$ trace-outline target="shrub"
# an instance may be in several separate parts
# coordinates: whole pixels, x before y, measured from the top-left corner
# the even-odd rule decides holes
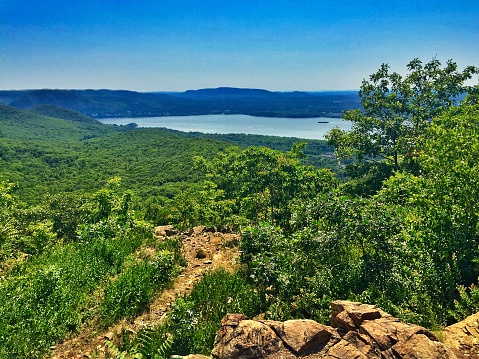
[[[105,290],[104,298],[99,310],[100,318],[100,323],[104,328],[124,317],[131,317],[137,315],[146,309],[152,300],[156,291],[165,287],[176,274],[177,268],[174,261],[174,256],[168,252],[161,252],[154,260],[148,261],[142,261],[128,268],[109,284]]]
[[[216,334],[221,326],[221,319],[228,313],[243,313],[251,317],[265,310],[264,294],[256,291],[249,285],[241,272],[230,273],[222,268],[205,274],[202,280],[195,285],[191,293],[185,297],[177,300],[172,311],[168,316],[165,322],[161,324],[152,331],[148,329],[146,335],[140,332],[138,338],[124,348],[130,352],[138,351],[139,346],[149,348],[149,356],[142,350],[143,358],[153,358],[160,348],[164,355],[178,354],[185,355],[192,353],[201,353],[209,355],[213,347]],[[166,340],[173,339],[168,351],[164,352]]]

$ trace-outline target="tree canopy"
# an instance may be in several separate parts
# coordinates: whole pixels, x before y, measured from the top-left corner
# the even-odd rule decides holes
[[[478,67],[468,66],[460,72],[456,63],[449,59],[443,68],[439,60],[434,59],[424,65],[417,57],[407,65],[408,72],[404,77],[396,72],[391,72],[388,64],[382,64],[379,70],[363,81],[359,93],[363,109],[350,110],[343,113],[343,118],[352,122],[352,131],[345,131],[335,128],[327,136],[328,142],[335,146],[337,158],[348,162],[348,174],[353,177],[363,177],[372,171],[378,188],[378,176],[383,179],[389,176],[392,170],[406,169],[412,171],[416,168],[416,159],[418,150],[418,141],[433,118],[459,103],[460,98],[474,89],[465,82],[478,73]]]

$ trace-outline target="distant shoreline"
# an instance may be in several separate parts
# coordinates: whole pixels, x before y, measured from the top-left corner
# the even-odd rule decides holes
[[[360,107],[360,101],[357,93],[350,91],[305,92],[301,91],[285,92],[274,92],[266,90],[224,87],[210,89],[189,90],[182,93],[145,93],[123,90],[75,90],[45,89],[18,91],[0,91],[0,104],[8,105],[23,110],[27,110],[44,105],[53,105],[76,111],[95,119],[108,118],[124,118],[213,115],[245,115],[269,118],[313,118],[318,117],[339,118],[344,111]]]

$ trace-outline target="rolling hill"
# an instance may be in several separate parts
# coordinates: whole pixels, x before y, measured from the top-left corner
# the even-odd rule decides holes
[[[186,115],[225,114],[240,114],[269,117],[339,117],[343,110],[359,107],[359,99],[356,92],[324,92],[317,93],[297,92],[273,92],[261,89],[246,89],[226,87],[221,88],[192,90],[175,93],[144,93],[122,90],[73,90],[49,89],[14,91],[0,91],[0,103],[21,109],[29,109],[44,105],[55,105],[77,111],[94,118],[119,117],[145,117],[174,115],[179,116]]]

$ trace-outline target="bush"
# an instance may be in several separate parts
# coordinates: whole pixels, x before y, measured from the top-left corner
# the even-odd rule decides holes
[[[161,252],[154,260],[148,261],[142,261],[128,268],[122,273],[106,287],[103,301],[99,309],[100,321],[101,326],[107,327],[124,317],[131,317],[139,314],[147,308],[157,291],[165,287],[176,274],[177,268],[174,261],[174,256],[168,252]]]
[[[251,317],[263,311],[265,307],[264,294],[253,290],[246,280],[241,272],[230,273],[223,269],[219,269],[212,272],[206,273],[201,281],[195,285],[191,293],[185,297],[177,300],[172,311],[164,323],[159,325],[154,331],[148,330],[144,336],[142,331],[138,334],[138,338],[124,348],[132,353],[141,348],[149,347],[149,355],[145,355],[144,350],[142,352],[144,358],[153,358],[160,348],[164,356],[173,354],[186,355],[192,353],[200,353],[209,355],[213,347],[216,334],[221,326],[221,319],[228,313],[243,313]],[[172,337],[172,342],[167,352],[164,352],[165,342]]]

